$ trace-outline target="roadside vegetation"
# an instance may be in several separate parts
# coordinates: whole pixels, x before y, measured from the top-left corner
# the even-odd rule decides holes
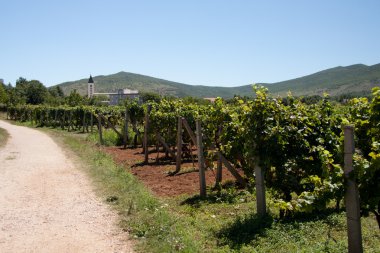
[[[5,129],[1,128],[0,129],[0,147],[5,146],[6,143],[9,136],[8,132]]]

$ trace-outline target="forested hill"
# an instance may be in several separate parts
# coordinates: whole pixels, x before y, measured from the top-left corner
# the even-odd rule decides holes
[[[325,92],[333,96],[344,94],[352,94],[365,95],[369,94],[372,87],[380,85],[380,64],[369,66],[360,64],[343,67],[338,67],[325,70],[306,76],[286,81],[263,85],[269,88],[270,92],[275,95],[285,95],[290,91],[295,95],[321,95]],[[251,85],[246,85],[235,87],[218,87],[191,85],[160,79],[148,76],[125,72],[120,72],[115,74],[103,76],[103,75],[94,77],[95,86],[96,92],[113,92],[120,88],[136,89],[143,92],[154,92],[163,95],[172,95],[180,97],[188,96],[199,97],[231,97],[236,94],[249,96],[253,94]],[[65,94],[69,94],[71,90],[75,89],[82,95],[86,95],[88,77],[80,80],[58,84],[63,90]]]
[[[318,72],[307,76],[286,81],[270,84],[268,87],[272,93],[277,93],[284,95],[287,91],[291,91],[295,95],[320,95],[326,92],[332,96],[351,93],[352,94],[369,94],[372,88],[380,85],[380,64],[368,66],[360,64],[343,67],[337,67]]]
[[[117,91],[117,89],[123,88],[136,89],[143,92],[153,92],[165,95],[171,95],[181,97],[189,96],[198,97],[215,97],[213,96],[229,97],[233,96],[233,88],[218,87],[200,86],[191,85],[165,80],[143,75],[125,72],[121,72],[105,76],[102,75],[93,77],[96,92],[110,92]],[[71,90],[75,89],[82,95],[86,94],[87,88],[88,77],[77,81],[67,82],[58,85],[63,89],[65,94],[69,94]]]

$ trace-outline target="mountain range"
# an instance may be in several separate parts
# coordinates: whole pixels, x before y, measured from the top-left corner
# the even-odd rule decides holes
[[[362,95],[368,95],[373,87],[380,86],[380,64],[369,66],[362,64],[357,64],[344,67],[341,66],[324,70],[313,74],[285,81],[274,83],[259,83],[268,88],[271,95],[277,95],[284,96],[290,91],[294,96],[321,95],[326,92],[332,96],[336,96],[345,94]],[[163,95],[170,95],[178,97],[192,96],[193,97],[219,97],[229,98],[235,95],[248,96],[252,96],[253,92],[252,85],[246,85],[234,87],[221,87],[194,85],[185,84],[161,79],[143,75],[125,72],[108,75],[101,75],[93,77],[95,85],[95,92],[115,92],[119,89],[127,88],[137,90],[141,92],[154,92]],[[59,84],[65,94],[69,94],[74,89],[83,96],[87,93],[87,86],[88,78]]]

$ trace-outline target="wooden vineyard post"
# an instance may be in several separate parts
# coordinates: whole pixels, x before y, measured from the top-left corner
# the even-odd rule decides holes
[[[216,181],[215,186],[220,186],[220,185],[222,181],[222,166],[223,164],[221,154],[219,149],[219,152],[217,152],[217,164]],[[219,126],[218,129],[218,138],[220,141],[221,130],[222,132],[221,126]]]
[[[257,157],[255,160],[254,170],[255,174],[255,180],[257,207],[257,212],[259,216],[265,216],[266,214],[266,205],[265,190],[264,173],[259,165],[259,160]]]
[[[85,133],[86,125],[86,113],[84,110],[83,115],[82,123],[83,131],[81,132]]]
[[[243,177],[241,177],[237,170],[233,167],[227,159],[222,155],[220,151],[218,151],[218,156],[220,157],[221,161],[229,171],[236,179],[241,186],[246,187],[246,183]]]
[[[144,162],[147,163],[148,163],[149,154],[148,143],[148,139],[149,121],[149,116],[151,109],[151,105],[148,105],[147,110],[147,112],[145,116],[144,133],[144,141],[143,145],[144,151]]]
[[[125,111],[125,115],[124,124],[125,124],[124,129],[124,150],[127,146],[128,138],[128,109],[127,107]]]
[[[40,126],[44,126],[43,121],[44,123],[44,116],[43,112],[41,112],[40,119]]]
[[[137,137],[142,135],[140,133],[136,126],[136,122],[131,122],[133,130],[135,133],[134,139],[133,142],[133,148],[136,148],[137,146]],[[143,150],[144,148],[144,142],[142,143],[143,145]],[[140,138],[141,140],[141,137]]]
[[[346,184],[345,201],[347,220],[348,246],[348,252],[350,253],[363,252],[362,241],[361,225],[360,216],[360,206],[358,190],[355,180],[353,176],[353,164],[354,142],[354,126],[344,126],[344,175],[347,183]]]
[[[156,137],[158,141],[162,144],[166,152],[168,152],[175,161],[176,157],[175,153],[171,150],[169,146],[165,141],[161,135],[157,132],[156,133]]]
[[[69,130],[73,128],[72,125],[72,112],[70,109],[69,116],[69,124],[68,131],[71,131]]]
[[[107,123],[107,127],[111,128],[122,140],[124,137],[124,135],[117,130],[114,124],[111,123],[104,115],[100,114],[101,117],[104,121],[106,125]]]
[[[102,130],[102,123],[101,114],[98,114],[98,124],[99,138],[100,144],[103,145],[103,141]]]
[[[66,120],[67,128],[68,131],[70,131],[71,121],[71,111],[69,111],[67,116],[65,120]]]
[[[89,122],[87,116],[86,119],[86,132],[89,133]],[[86,117],[88,114],[89,116],[89,112],[85,112]]]
[[[200,197],[206,197],[206,187],[205,170],[203,152],[203,145],[202,140],[201,125],[200,120],[196,120],[196,131],[197,145],[198,163],[200,183]]]
[[[177,138],[177,146],[176,163],[176,168],[175,173],[178,173],[180,170],[181,166],[182,148],[182,118],[180,117],[178,117]]]
[[[219,186],[222,181],[222,162],[221,153],[219,152],[217,152],[217,158],[218,156],[217,164],[216,181],[216,186]]]
[[[183,116],[181,119],[182,120],[182,124],[185,128],[189,135],[194,145],[197,145],[196,141],[196,137],[195,137],[194,133],[190,127],[187,121]]]
[[[90,118],[91,130],[91,134],[93,131],[93,114],[91,111]]]
[[[57,124],[58,118],[58,111],[59,110],[55,109],[55,116],[54,123],[54,127],[57,127],[58,123]]]
[[[60,118],[61,129],[64,130],[64,126],[65,116],[65,111],[64,111]]]

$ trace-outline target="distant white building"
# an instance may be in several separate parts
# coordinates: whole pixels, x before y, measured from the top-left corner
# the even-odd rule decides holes
[[[87,92],[88,94],[88,98],[92,98],[95,95],[105,95],[109,97],[109,104],[112,105],[117,105],[121,102],[127,99],[132,99],[139,98],[139,91],[137,90],[133,90],[125,88],[126,89],[119,89],[117,93],[95,93],[95,85],[92,77],[90,74],[90,77],[88,81],[88,88]]]
[[[127,99],[132,99],[139,98],[139,94],[138,90],[123,89],[119,89],[117,93],[109,93],[110,103],[110,105],[118,105],[120,101],[123,101]]]

